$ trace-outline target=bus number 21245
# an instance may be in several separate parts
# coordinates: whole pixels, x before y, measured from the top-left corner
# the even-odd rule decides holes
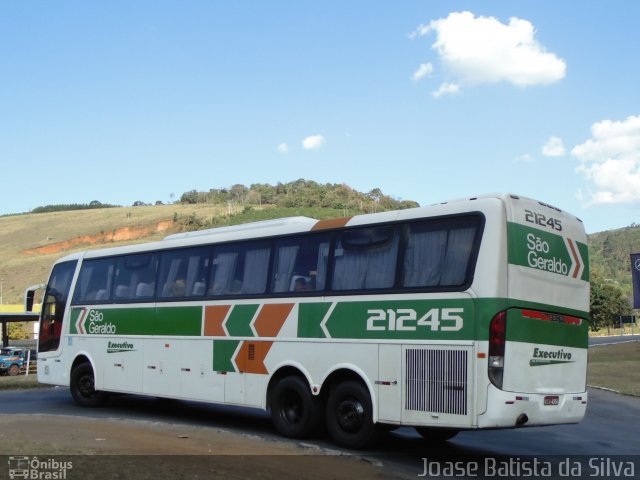
[[[372,331],[415,331],[419,327],[428,327],[432,331],[460,331],[463,327],[463,308],[432,308],[419,318],[415,309],[400,308],[398,309],[370,309],[366,311],[370,315],[367,319],[367,330]]]

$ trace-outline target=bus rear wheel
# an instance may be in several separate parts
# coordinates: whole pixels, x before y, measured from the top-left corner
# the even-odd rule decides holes
[[[272,421],[276,429],[281,435],[292,438],[306,438],[317,431],[322,420],[322,406],[320,398],[312,394],[307,383],[299,376],[289,376],[281,379],[274,385],[270,398],[270,404]]]
[[[106,398],[106,392],[95,391],[95,382],[93,369],[89,363],[82,363],[73,368],[70,378],[70,391],[74,400],[78,405],[86,407],[96,407],[102,404]]]
[[[367,388],[361,382],[350,380],[337,384],[331,391],[327,402],[326,413],[327,428],[334,441],[341,446],[353,449],[363,449],[369,447],[377,438],[379,431],[377,427],[373,422],[373,413],[371,397]]]
[[[427,442],[432,443],[440,443],[449,440],[457,435],[460,431],[453,429],[448,429],[433,427],[415,427],[415,429]]]

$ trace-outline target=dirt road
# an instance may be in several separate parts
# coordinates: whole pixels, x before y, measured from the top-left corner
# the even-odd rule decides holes
[[[71,461],[73,466],[65,473],[68,479],[208,478],[245,479],[249,478],[272,479],[334,479],[391,478],[379,463],[369,461],[364,457],[344,455],[333,451],[325,450],[300,442],[272,441],[209,427],[199,427],[144,421],[113,419],[90,419],[53,415],[21,415],[0,415],[0,453],[8,456],[37,457],[39,462],[54,459],[58,462]],[[6,468],[0,465],[0,478]]]

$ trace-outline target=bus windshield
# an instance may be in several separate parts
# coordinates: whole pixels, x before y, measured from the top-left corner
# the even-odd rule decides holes
[[[55,266],[52,272],[50,280],[46,290],[42,310],[40,325],[38,349],[39,352],[45,352],[57,350],[59,346],[65,309],[73,276],[75,272],[77,261],[70,261],[61,263]]]

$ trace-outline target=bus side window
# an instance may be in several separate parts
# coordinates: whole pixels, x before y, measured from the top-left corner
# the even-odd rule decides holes
[[[336,242],[333,266],[332,290],[353,290],[390,288],[394,287],[399,243],[399,234],[395,227],[371,227],[343,231]]]
[[[155,292],[155,283],[158,260],[158,254],[144,254],[129,255],[117,258],[115,276],[114,300],[118,300],[125,301],[129,300],[146,301],[153,299]]]
[[[419,222],[408,226],[407,244],[405,252],[403,270],[403,287],[453,287],[463,285],[467,279],[467,274],[479,221],[475,218],[470,220],[462,219],[453,221]]]
[[[270,243],[266,241],[254,241],[219,246],[214,248],[214,253],[211,274],[209,295],[215,296],[230,295],[262,294],[266,292],[270,256],[271,252]]]
[[[109,300],[111,296],[110,291],[112,278],[115,268],[115,261],[112,257],[102,259],[91,259],[83,261],[73,297],[72,304],[82,304],[103,302]]]
[[[283,239],[276,242],[274,269],[272,283],[273,293],[292,292],[319,291],[324,290],[326,270],[330,240],[329,234],[322,234],[304,235]]]
[[[197,247],[169,251],[161,253],[158,297],[164,299],[194,297],[202,297],[205,293],[210,261],[210,249],[206,247]]]

